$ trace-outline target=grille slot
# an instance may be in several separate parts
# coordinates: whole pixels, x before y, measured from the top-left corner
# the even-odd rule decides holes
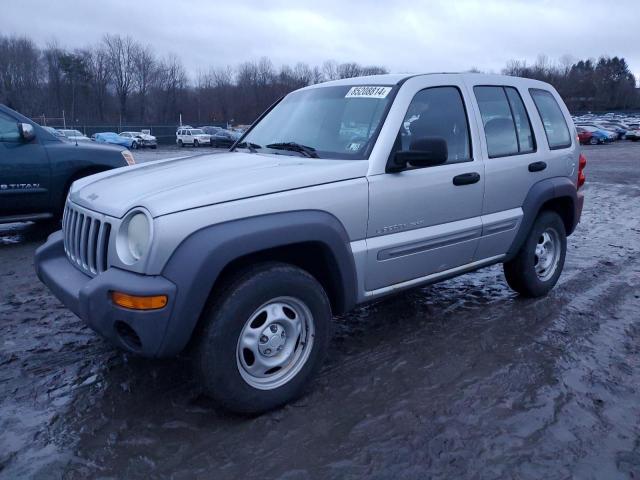
[[[77,268],[90,275],[94,276],[106,270],[108,266],[108,248],[111,229],[111,224],[105,221],[99,215],[76,207],[67,203],[63,215],[63,227],[64,249],[68,258]]]

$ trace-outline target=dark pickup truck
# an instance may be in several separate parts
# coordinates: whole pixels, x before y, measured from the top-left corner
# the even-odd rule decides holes
[[[0,224],[19,221],[36,221],[56,219],[61,215],[69,188],[74,180],[107,170],[133,164],[134,160],[130,152],[122,147],[85,142],[74,142],[59,138],[28,118],[0,103]]]

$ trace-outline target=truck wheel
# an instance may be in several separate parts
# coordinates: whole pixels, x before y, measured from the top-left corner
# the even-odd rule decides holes
[[[194,140],[193,143],[193,147],[196,148],[199,146],[198,140]]]
[[[225,408],[238,413],[256,414],[278,407],[300,395],[324,360],[329,339],[332,319],[330,303],[324,290],[317,280],[302,269],[282,263],[265,263],[230,279],[210,304],[203,318],[204,324],[196,351],[196,362],[206,392]]]
[[[527,297],[538,297],[546,295],[556,284],[564,266],[566,251],[566,233],[563,221],[557,213],[550,211],[543,211],[536,220],[529,236],[515,258],[504,264],[504,271],[507,282],[512,289]]]
[[[184,147],[184,145],[183,141],[179,139],[178,142],[178,146],[180,147]]]

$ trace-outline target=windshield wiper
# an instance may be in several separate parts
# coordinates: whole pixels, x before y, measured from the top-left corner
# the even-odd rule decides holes
[[[257,149],[263,148],[259,145],[251,142],[249,142],[244,141],[235,146],[237,147],[235,148],[244,148],[248,149],[251,153],[257,153]]]
[[[315,148],[304,145],[299,144],[295,142],[281,142],[279,143],[273,143],[266,145],[268,147],[266,148],[285,150],[297,152],[311,158],[319,158]]]

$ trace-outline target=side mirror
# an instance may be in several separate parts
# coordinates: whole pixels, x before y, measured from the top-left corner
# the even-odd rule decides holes
[[[391,163],[386,170],[389,172],[398,172],[406,169],[408,165],[416,167],[428,167],[440,165],[446,163],[448,156],[448,151],[447,144],[444,138],[438,137],[424,137],[412,141],[410,145],[410,149],[396,152],[393,156]]]
[[[32,125],[28,123],[18,123],[18,128],[21,140],[25,142],[29,142],[35,138],[35,131]]]

